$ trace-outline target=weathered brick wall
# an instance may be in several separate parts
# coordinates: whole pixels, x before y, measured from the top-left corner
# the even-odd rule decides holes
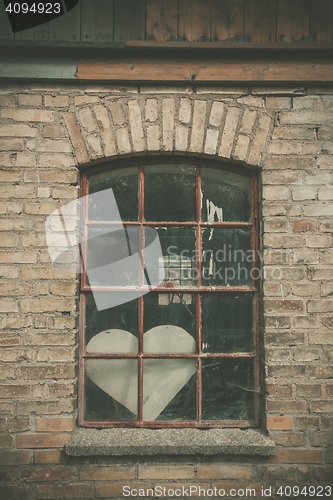
[[[333,419],[333,309],[332,298],[333,254],[332,249],[333,181],[332,164],[333,142],[333,88],[252,87],[129,87],[95,86],[84,87],[33,84],[2,87],[0,95],[1,114],[0,135],[1,164],[0,207],[1,217],[0,254],[0,329],[0,437],[1,491],[3,499],[120,498],[123,485],[185,484],[220,485],[224,488],[287,484],[331,484],[333,469],[332,435]],[[79,196],[78,165],[109,157],[160,152],[169,153],[209,155],[262,167],[262,249],[264,258],[262,342],[265,348],[265,379],[267,427],[277,446],[276,455],[268,459],[220,457],[119,459],[111,458],[67,457],[62,450],[70,437],[76,413],[77,339],[77,300],[78,280],[75,275],[61,274],[51,267],[45,240],[45,219],[53,210]]]

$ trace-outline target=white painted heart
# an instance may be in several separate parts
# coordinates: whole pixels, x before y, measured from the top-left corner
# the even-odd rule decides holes
[[[172,359],[143,359],[143,421],[154,421],[162,411],[181,389],[195,372],[195,359]],[[138,388],[138,361],[134,359],[87,359],[85,367],[86,373],[95,384],[117,401],[130,410],[133,414],[137,415]],[[182,328],[172,325],[162,325],[153,328],[143,335],[143,353],[163,354],[168,353],[194,353],[196,345],[194,338]],[[106,354],[113,354],[120,353],[125,354],[138,352],[138,339],[127,331],[116,329],[111,329],[102,332],[92,338],[86,347],[87,353]]]

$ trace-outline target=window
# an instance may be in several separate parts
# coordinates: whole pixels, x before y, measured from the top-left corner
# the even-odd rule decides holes
[[[219,162],[206,162],[166,157],[132,161],[85,173],[82,180],[83,208],[83,249],[87,270],[82,276],[80,304],[80,350],[79,425],[94,427],[248,427],[257,425],[259,401],[258,312],[259,262],[257,224],[257,179],[254,171]],[[112,188],[122,222],[106,216],[102,206],[94,204],[92,194]],[[162,251],[157,261],[149,266],[149,244],[156,234]],[[136,255],[145,263],[145,267],[123,267],[121,260]],[[117,266],[111,281],[105,270],[111,255]],[[159,277],[157,286],[150,286],[149,273]],[[96,301],[105,305],[101,308],[96,307]]]

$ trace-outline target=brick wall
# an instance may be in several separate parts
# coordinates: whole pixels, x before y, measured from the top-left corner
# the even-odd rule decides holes
[[[1,233],[0,238],[0,346],[0,454],[2,499],[122,498],[122,486],[129,483],[134,488],[155,485],[199,485],[228,488],[332,483],[333,469],[333,367],[333,306],[332,299],[333,253],[332,249],[333,181],[332,163],[333,143],[333,88],[273,87],[129,87],[95,86],[83,87],[34,84],[26,86],[16,84],[0,89],[0,147],[1,153],[0,190]],[[267,428],[277,447],[276,455],[268,459],[239,457],[190,458],[148,458],[131,459],[67,457],[62,450],[73,428],[76,409],[77,343],[77,276],[58,273],[51,267],[46,246],[44,225],[46,217],[55,209],[79,196],[78,166],[106,158],[154,152],[208,155],[261,167],[262,201],[263,301],[262,342],[264,349]]]

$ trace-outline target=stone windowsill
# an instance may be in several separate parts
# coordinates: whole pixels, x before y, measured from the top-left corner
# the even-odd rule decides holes
[[[117,428],[97,430],[98,429],[76,428],[73,433],[70,441],[66,443],[65,451],[67,455],[76,456],[107,455],[119,456],[178,455],[244,455],[269,456],[275,454],[275,445],[273,441],[259,430],[251,429],[209,429],[203,430],[190,428],[176,429],[131,429]]]

